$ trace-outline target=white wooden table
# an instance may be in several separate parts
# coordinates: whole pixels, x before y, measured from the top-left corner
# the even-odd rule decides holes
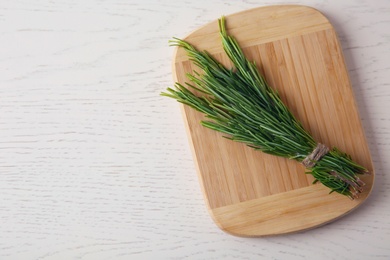
[[[263,238],[239,238],[224,233],[218,229],[209,216],[202,197],[178,104],[158,94],[172,84],[171,61],[173,50],[166,42],[173,36],[182,37],[198,27],[221,16],[264,5],[298,2],[292,1],[133,1],[119,0],[105,1],[5,1],[0,4],[0,259],[292,259],[390,259],[390,112],[390,2],[386,0],[311,1],[305,0],[299,2],[317,8],[330,19],[339,35],[350,74],[354,91],[376,169],[376,182],[373,193],[363,206],[339,220],[325,226],[296,234]]]

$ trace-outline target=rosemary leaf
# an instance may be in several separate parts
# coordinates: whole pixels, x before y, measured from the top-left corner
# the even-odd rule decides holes
[[[188,82],[186,84],[187,88],[176,82],[175,89],[169,88],[162,95],[172,98],[205,114],[207,120],[200,122],[205,127],[223,133],[227,139],[243,143],[257,150],[267,153],[295,160],[301,162],[313,152],[317,144],[311,135],[301,125],[282,101],[276,91],[269,86],[258,70],[255,63],[248,60],[234,37],[228,35],[225,25],[225,17],[218,20],[223,49],[233,64],[234,68],[226,68],[215,59],[206,51],[200,51],[184,40],[174,38],[169,42],[171,46],[177,46],[185,49],[190,60],[204,72],[202,73],[187,74]],[[312,174],[315,179],[314,183],[319,182],[331,189],[329,193],[336,192],[355,199],[361,191],[364,184],[356,175],[369,173],[364,167],[352,161],[351,157],[334,147],[312,166],[308,168],[307,174]],[[196,96],[190,89],[195,90],[204,96]]]

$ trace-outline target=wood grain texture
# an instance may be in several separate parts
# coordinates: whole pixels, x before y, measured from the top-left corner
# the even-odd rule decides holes
[[[390,254],[390,198],[389,194],[390,146],[389,84],[390,80],[389,8],[388,1],[342,1],[302,0],[299,4],[310,5],[320,10],[330,19],[340,39],[356,100],[376,170],[376,182],[370,198],[354,212],[331,224],[312,230],[283,236],[260,238],[241,238],[226,234],[216,227],[208,213],[203,199],[178,105],[158,95],[164,88],[173,84],[171,66],[174,49],[166,43],[173,36],[181,37],[218,17],[265,5],[297,2],[292,0],[276,1],[159,1],[155,0],[69,1],[5,1],[0,6],[0,259],[262,259],[388,259]]]
[[[374,172],[370,154],[358,113],[342,53],[335,31],[330,23],[319,11],[305,6],[291,5],[280,5],[257,8],[227,16],[227,31],[236,37],[248,58],[256,63],[270,85],[275,88],[294,115],[312,135],[316,141],[331,147],[336,147],[351,155],[354,160],[368,169],[373,174],[362,177],[366,183],[365,192],[354,202],[339,194],[328,195],[320,185],[312,185],[313,178],[305,173],[304,167],[295,161],[258,152],[243,144],[231,142],[221,134],[205,128],[198,123],[205,118],[200,113],[187,106],[182,107],[200,180],[210,212],[217,225],[227,232],[243,236],[259,236],[281,234],[299,231],[321,225],[348,213],[364,201],[372,188],[374,177]],[[213,21],[184,38],[200,50],[209,46],[215,57],[226,66],[232,66],[222,48],[217,21]],[[189,62],[184,49],[178,48],[174,60],[174,75],[176,80],[184,86],[187,80],[186,75],[197,69],[195,65]]]

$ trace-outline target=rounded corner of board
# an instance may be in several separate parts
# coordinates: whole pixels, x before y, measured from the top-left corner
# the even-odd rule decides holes
[[[299,232],[316,228],[334,221],[350,213],[366,200],[369,191],[365,192],[359,199],[353,200],[339,194],[329,194],[328,189],[319,185],[312,185],[307,187],[269,196],[229,205],[212,209],[209,211],[212,218],[218,227],[223,231],[234,236],[247,237],[259,237],[281,235]]]

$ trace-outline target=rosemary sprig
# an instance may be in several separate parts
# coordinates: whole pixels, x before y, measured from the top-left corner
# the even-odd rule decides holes
[[[241,142],[257,150],[274,155],[289,158],[301,162],[316,149],[317,144],[310,134],[305,130],[281,100],[277,92],[268,85],[264,78],[259,72],[255,64],[246,58],[234,37],[228,35],[225,25],[225,17],[218,20],[223,49],[234,65],[234,68],[229,69],[225,67],[216,60],[206,51],[199,51],[186,41],[176,38],[170,41],[171,46],[177,46],[185,49],[190,60],[203,71],[202,75],[196,72],[187,75],[188,81],[185,86],[175,82],[175,88],[169,88],[160,95],[172,98],[205,114],[207,119],[201,122],[203,126],[217,131],[226,134],[228,138],[234,141]],[[307,173],[313,175],[315,179],[331,189],[330,193],[335,191],[352,199],[358,197],[364,184],[357,176],[357,174],[369,174],[365,168],[352,161],[351,157],[334,148],[309,168]],[[204,96],[197,96],[187,88],[201,92]]]

